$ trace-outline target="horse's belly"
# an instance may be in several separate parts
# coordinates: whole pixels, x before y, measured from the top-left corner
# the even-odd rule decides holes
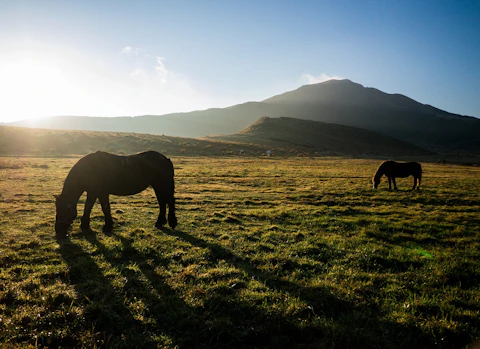
[[[112,195],[121,196],[127,196],[134,195],[139,193],[144,190],[141,190],[137,191],[117,191],[109,193]]]
[[[105,189],[107,189],[109,194],[123,196],[125,196],[137,194],[145,190],[150,184],[146,181],[140,181],[137,179],[127,178],[121,179],[117,178],[117,180],[109,183],[105,185]]]
[[[402,173],[398,174],[394,175],[396,176],[392,176],[392,177],[401,178],[405,178],[410,176],[412,174],[407,174]]]
[[[148,186],[148,185],[144,186],[140,186],[119,188],[113,188],[110,190],[110,194],[114,195],[123,196],[127,196],[137,194],[145,190]]]

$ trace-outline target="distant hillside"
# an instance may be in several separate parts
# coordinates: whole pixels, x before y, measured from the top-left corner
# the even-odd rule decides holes
[[[412,144],[375,132],[349,126],[305,120],[284,117],[278,118],[263,117],[257,122],[238,133],[233,135],[209,137],[213,139],[218,139],[249,144],[262,144],[266,147],[285,147],[295,148],[301,151],[313,153],[320,155],[333,155],[380,156],[390,157],[401,156],[413,156],[430,155],[430,152]]]
[[[270,110],[267,105],[257,102],[249,102],[244,104],[222,109],[215,108],[206,110],[162,115],[147,115],[132,117],[97,117],[75,116],[60,116],[8,123],[7,126],[12,126],[55,129],[70,130],[107,131],[116,132],[128,132],[163,135],[194,138],[217,134],[229,134],[237,132],[250,125],[264,115],[269,115]]]
[[[147,150],[156,150],[168,156],[219,156],[239,154],[242,149],[251,155],[262,155],[265,151],[264,146],[238,144],[229,142],[153,135],[111,132],[56,130],[10,127],[0,126],[0,156],[58,156],[83,155],[100,150],[106,151],[118,154],[132,154]]]
[[[270,149],[276,156],[337,156],[347,155],[371,157],[420,156],[427,156],[431,153],[408,143],[374,132],[346,126],[289,118],[272,118],[264,117],[238,134],[226,136],[216,136],[199,139],[131,133],[40,129],[0,126],[0,156],[59,156],[82,155],[101,150],[119,154],[131,154],[150,149],[159,151],[168,156],[214,156],[239,155],[242,150],[246,155],[263,156]]]
[[[423,148],[435,151],[454,153],[480,153],[480,119],[449,113],[430,106],[419,103],[405,96],[397,94],[388,94],[373,88],[366,88],[359,84],[346,80],[331,80],[323,83],[303,86],[296,90],[272,97],[262,102],[250,102],[226,108],[162,115],[149,115],[133,117],[103,118],[77,117],[59,117],[42,119],[26,122],[17,122],[9,125],[48,128],[132,132],[187,137],[199,137],[218,134],[234,134],[249,126],[263,116],[276,117],[287,117],[326,122],[358,127],[382,133],[414,144]]]

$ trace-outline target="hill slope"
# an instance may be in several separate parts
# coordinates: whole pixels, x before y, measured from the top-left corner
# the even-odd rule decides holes
[[[129,133],[90,131],[56,130],[0,126],[0,156],[22,155],[51,156],[82,155],[99,150],[120,154],[131,154],[150,149],[159,151],[168,156],[211,156],[238,155],[242,149],[247,155],[264,155],[268,148],[276,155],[282,156],[349,155],[376,156],[408,156],[427,155],[431,153],[417,147],[381,134],[352,127],[288,118],[273,118],[264,117],[236,135],[211,137],[200,139]]]
[[[360,155],[364,156],[375,155],[391,157],[398,156],[414,156],[431,154],[430,152],[414,145],[379,133],[349,126],[305,120],[284,117],[278,118],[263,117],[255,123],[235,135],[209,137],[213,139],[218,139],[249,144],[262,144],[266,147],[281,146],[295,148],[300,151],[313,152],[320,155],[324,154],[333,155],[345,154],[350,155]]]
[[[263,146],[253,145],[248,146],[221,141],[195,139],[154,135],[127,133],[88,131],[57,130],[11,127],[0,126],[0,156],[58,156],[83,155],[100,150],[106,151],[118,154],[131,154],[147,150],[156,150],[168,156],[218,156],[238,154],[242,148],[248,150],[249,154],[261,154],[265,151]]]
[[[284,109],[284,115],[295,114],[297,118],[328,122],[359,127],[383,133],[425,147],[436,150],[463,150],[480,151],[480,119],[449,113],[433,107],[419,103],[405,96],[398,94],[388,94],[373,88],[366,88],[359,84],[346,80],[331,80],[324,83],[303,86],[296,90],[267,99],[263,102],[275,107],[271,109]]]
[[[112,131],[145,133],[187,137],[199,137],[216,134],[231,134],[239,132],[263,116],[276,117],[287,117],[326,122],[358,127],[383,133],[433,151],[450,152],[465,152],[480,153],[480,119],[449,113],[430,106],[419,103],[405,96],[397,94],[388,94],[373,88],[366,88],[359,84],[346,80],[332,80],[319,84],[302,86],[298,89],[267,99],[262,102],[250,102],[226,108],[162,115],[147,115],[135,117],[107,118],[73,117],[59,117],[12,123],[11,125],[46,128]]]

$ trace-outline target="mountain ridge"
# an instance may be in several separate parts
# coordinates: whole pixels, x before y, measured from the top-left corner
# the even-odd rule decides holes
[[[402,94],[391,94],[347,80],[331,80],[323,83],[302,86],[295,90],[286,92],[266,99],[260,102],[248,102],[224,108],[213,108],[191,112],[160,115],[147,115],[131,117],[108,118],[72,117],[68,118],[60,117],[51,122],[40,120],[12,123],[10,125],[33,127],[42,127],[62,129],[76,129],[144,133],[196,138],[216,134],[236,134],[264,116],[275,117],[287,117],[352,126],[382,133],[389,136],[403,140],[434,152],[480,152],[480,120],[473,117],[450,113],[426,104],[422,104]]]

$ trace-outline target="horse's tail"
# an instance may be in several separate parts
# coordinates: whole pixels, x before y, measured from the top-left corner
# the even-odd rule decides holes
[[[419,173],[420,178],[423,172],[424,172],[422,167],[420,163],[416,163],[418,164],[419,172]]]
[[[172,176],[171,181],[171,185],[170,192],[172,196],[174,195],[175,191],[175,186],[174,173],[174,169],[173,164],[169,158],[167,158],[167,162]]]
[[[166,185],[163,190],[169,197],[173,197],[175,191],[174,176],[174,167],[172,161],[164,155],[158,152],[151,152],[156,154],[158,162],[158,165],[160,170],[163,175],[168,177],[168,183],[165,183]]]
[[[173,164],[169,158],[167,158],[167,162],[170,172],[171,170],[171,174],[170,187],[166,190],[168,190],[168,197],[167,202],[169,207],[168,222],[171,228],[174,229],[177,225],[177,219],[175,213],[175,188],[174,169]]]

